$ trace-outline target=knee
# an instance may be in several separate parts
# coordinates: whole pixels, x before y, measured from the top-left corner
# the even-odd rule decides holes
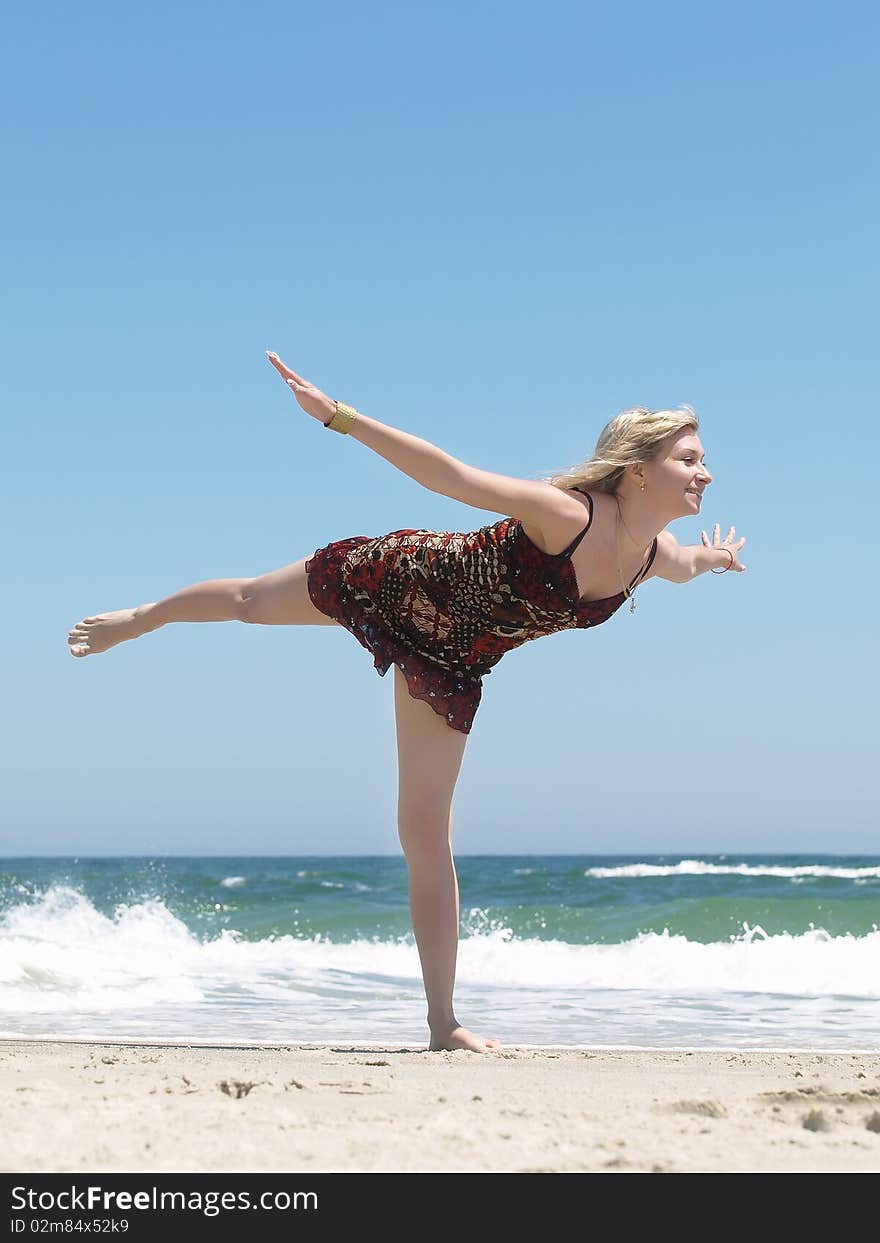
[[[239,621],[256,624],[260,622],[261,603],[259,593],[253,589],[253,580],[236,588],[233,600],[236,616]]]
[[[450,827],[451,807],[447,803],[433,806],[423,804],[417,808],[401,808],[398,812],[398,836],[408,862],[423,860],[434,861],[449,855],[450,850]]]

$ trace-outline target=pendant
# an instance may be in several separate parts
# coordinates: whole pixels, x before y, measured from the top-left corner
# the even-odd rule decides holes
[[[630,606],[630,610],[631,614],[635,612],[635,600],[634,595],[631,598]]]

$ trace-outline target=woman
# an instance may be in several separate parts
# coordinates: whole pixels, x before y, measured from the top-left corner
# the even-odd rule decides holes
[[[162,601],[86,618],[69,633],[70,654],[81,658],[174,622],[237,620],[268,625],[343,625],[370,651],[381,676],[393,665],[399,777],[398,828],[408,867],[411,912],[427,998],[431,1049],[495,1050],[500,1044],[460,1026],[452,1009],[459,922],[458,888],[451,846],[453,793],[484,678],[507,650],[549,633],[603,623],[629,598],[634,611],[636,586],[654,576],[684,584],[705,571],[745,570],[736,557],[746,539],[734,540],[735,528],[721,541],[717,523],[711,543],[704,530],[701,545],[681,547],[665,527],[673,519],[699,513],[704,489],[710,482],[693,410],[651,412],[640,408],[625,411],[604,427],[594,457],[562,476],[539,482],[501,476],[466,465],[425,440],[383,424],[328,397],[269,353],[269,360],[294,393],[302,410],[331,429],[353,436],[432,491],[507,517],[470,534],[403,529],[381,537],[357,536],[332,543],[311,556],[260,577],[206,581],[190,586]]]

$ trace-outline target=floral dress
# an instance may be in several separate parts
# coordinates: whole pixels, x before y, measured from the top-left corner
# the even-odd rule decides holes
[[[482,680],[505,653],[529,641],[564,630],[597,626],[613,615],[650,568],[657,550],[656,537],[644,564],[626,590],[602,600],[580,601],[571,556],[593,520],[593,498],[587,493],[590,520],[563,553],[547,555],[527,537],[518,518],[506,518],[469,533],[401,529],[379,537],[355,536],[327,544],[306,561],[309,595],[316,608],[348,629],[373,656],[375,669],[384,677],[393,662],[402,670],[411,696],[426,702],[455,729],[469,734],[481,698]]]

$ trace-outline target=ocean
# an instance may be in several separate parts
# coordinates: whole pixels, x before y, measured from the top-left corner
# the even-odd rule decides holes
[[[551,856],[458,856],[462,932],[456,986],[456,1017],[469,1028],[509,1044],[576,1047],[880,1050],[880,858],[825,855]],[[406,868],[402,857],[173,857],[0,859],[0,1038],[280,1045],[305,1043],[426,1047],[425,1000],[409,917]]]

